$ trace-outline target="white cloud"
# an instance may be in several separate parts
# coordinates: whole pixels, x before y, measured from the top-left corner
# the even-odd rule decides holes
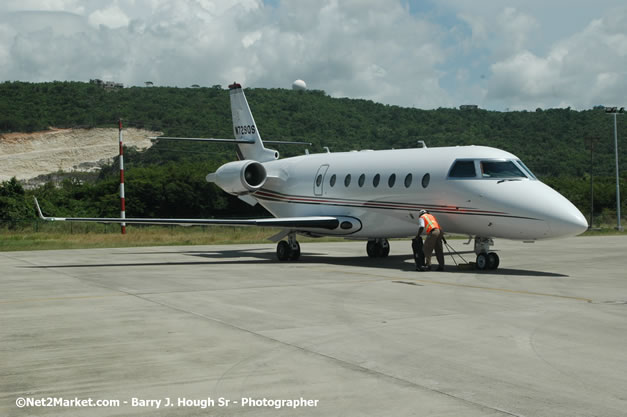
[[[484,15],[466,12],[458,14],[458,18],[468,26],[471,32],[470,37],[464,40],[463,48],[465,53],[473,53],[473,49],[486,49],[490,51],[491,56],[503,58],[527,48],[539,29],[539,24],[534,17],[515,8],[507,7],[492,15]]]
[[[329,1],[322,7],[316,7],[310,2],[284,4],[277,12],[279,24],[265,30],[264,37],[257,50],[260,60],[266,68],[277,66],[284,71],[274,74],[250,74],[261,82],[288,86],[293,79],[302,78],[313,88],[323,89],[335,96],[361,97],[396,104],[429,107],[450,104],[447,93],[439,87],[438,81],[440,74],[436,67],[446,59],[444,49],[441,45],[441,30],[430,22],[411,16],[401,4],[396,2]]]
[[[345,1],[329,0],[322,2],[299,1],[279,3],[277,7],[267,7],[259,0],[174,2],[163,0],[117,0],[105,7],[98,1],[83,2],[83,25],[80,30],[63,33],[46,32],[42,25],[31,29],[17,28],[18,32],[11,40],[4,35],[9,46],[4,53],[10,55],[11,64],[1,68],[0,78],[32,80],[110,78],[129,84],[141,85],[148,79],[158,84],[185,86],[197,83],[202,85],[227,84],[236,79],[252,87],[289,87],[294,79],[303,78],[311,86],[336,95],[367,98],[388,103],[429,107],[452,104],[447,94],[439,85],[440,70],[436,69],[446,58],[441,42],[441,29],[436,25],[411,15],[399,1]],[[34,10],[78,9],[74,1],[51,0],[30,4]],[[18,2],[10,2],[10,10],[19,10]]]
[[[262,36],[262,32],[258,31],[256,31],[245,35],[242,39],[242,45],[246,48],[248,48],[253,45],[258,41],[260,40]]]
[[[529,37],[539,28],[537,21],[533,17],[514,8],[508,7],[503,10],[499,15],[497,19],[499,26],[499,31],[508,50],[519,51],[527,46]]]
[[[129,20],[128,16],[116,5],[112,5],[107,8],[94,11],[88,17],[88,22],[93,26],[97,27],[101,25],[111,28],[116,28],[128,26]]]
[[[0,23],[0,72],[7,72],[10,60],[10,47],[11,43],[15,37],[16,33],[14,29],[9,25]]]
[[[558,95],[557,89],[561,87],[560,70],[562,63],[559,56],[550,56],[546,58],[538,57],[528,51],[523,51],[505,60],[492,65],[493,77],[490,83],[489,98],[506,99],[513,96],[519,99],[542,99],[552,95]]]
[[[2,4],[0,4],[0,11],[12,12],[27,11],[60,11],[74,13],[84,13],[84,6],[82,1],[78,0],[3,0]]]
[[[627,27],[617,23],[627,21],[627,8],[614,10],[611,16],[594,20],[581,31],[554,44],[545,56],[539,56],[525,50],[493,64],[491,68],[493,73],[489,86],[488,98],[515,103],[512,107],[532,107],[534,103],[548,105],[564,104],[583,109],[598,104],[612,104],[624,102],[627,89]]]
[[[130,85],[142,85],[147,79],[158,85],[229,84],[235,80],[251,87],[289,87],[294,79],[304,79],[310,88],[321,89],[333,95],[366,98],[386,103],[427,108],[473,103],[489,108],[553,106],[567,103],[580,108],[599,103],[619,102],[626,96],[627,14],[625,7],[610,11],[583,2],[565,9],[566,0],[546,3],[540,0],[488,0],[473,2],[457,0],[431,1],[438,12],[412,15],[404,0],[362,0],[282,1],[269,6],[258,0],[114,0],[105,4],[99,0],[8,0],[0,3],[0,79],[39,81],[59,79],[86,80],[93,78],[111,79]]]

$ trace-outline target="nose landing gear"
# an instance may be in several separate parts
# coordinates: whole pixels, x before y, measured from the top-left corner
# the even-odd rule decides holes
[[[477,255],[476,260],[476,268],[479,270],[493,270],[497,269],[500,263],[500,260],[498,256],[495,252],[489,252],[490,246],[495,244],[491,238],[476,237],[475,240],[474,250]]]
[[[390,246],[388,240],[383,238],[376,238],[378,239],[368,240],[366,248],[368,256],[371,258],[383,257],[383,258],[388,256],[390,251]]]
[[[295,233],[292,232],[288,234],[288,241],[279,241],[277,245],[276,253],[279,261],[295,261],[299,259],[301,252],[300,246],[296,239]]]

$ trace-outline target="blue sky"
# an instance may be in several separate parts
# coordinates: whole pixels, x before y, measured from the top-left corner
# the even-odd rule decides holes
[[[320,89],[335,97],[365,98],[389,104],[422,108],[456,107],[462,104],[476,104],[492,110],[568,107],[586,109],[598,104],[623,106],[627,100],[627,4],[622,0],[605,0],[597,4],[589,1],[491,0],[291,0],[198,0],[182,1],[160,0],[115,0],[104,2],[93,0],[4,0],[0,6],[0,80],[40,81],[106,79],[139,86],[149,80],[158,85],[177,86],[227,84],[235,80],[249,87],[289,88],[294,79],[304,79],[310,88]]]

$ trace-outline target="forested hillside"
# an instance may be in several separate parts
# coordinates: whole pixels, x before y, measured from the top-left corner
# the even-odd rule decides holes
[[[280,89],[245,89],[248,100],[263,138],[278,140],[305,140],[313,143],[309,152],[321,152],[324,145],[335,151],[415,147],[418,140],[424,140],[429,147],[472,144],[493,146],[515,153],[544,181],[556,188],[577,204],[584,213],[589,213],[589,177],[591,172],[595,179],[595,202],[597,211],[614,210],[614,157],[612,118],[600,110],[538,109],[533,112],[503,112],[449,109],[425,110],[384,105],[365,100],[331,98],[322,91],[296,91]],[[163,131],[165,135],[195,137],[233,137],[228,92],[219,86],[203,88],[136,87],[107,91],[96,85],[76,82],[29,83],[5,82],[0,85],[0,132],[44,130],[49,127],[114,127],[121,116],[125,125]],[[250,208],[204,181],[204,176],[234,156],[234,150],[228,145],[162,142],[143,153],[129,151],[126,163],[129,216],[180,216],[249,215]],[[114,215],[117,210],[117,172],[115,167],[105,167],[95,183],[70,178],[59,189],[49,185],[36,192],[43,197],[48,213],[83,215]],[[16,183],[4,183],[0,189],[0,217],[6,220],[33,215],[27,193]],[[619,141],[621,172],[626,173],[627,121],[619,117]],[[304,153],[301,146],[279,146],[282,157]],[[594,165],[590,164],[589,140],[595,140]]]

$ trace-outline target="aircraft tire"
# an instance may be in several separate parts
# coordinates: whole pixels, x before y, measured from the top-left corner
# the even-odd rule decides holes
[[[499,256],[494,252],[489,252],[487,256],[487,269],[494,270],[498,268],[500,261]]]
[[[487,254],[483,253],[481,253],[477,255],[476,260],[476,268],[481,271],[486,270],[488,266],[488,258]]]
[[[375,241],[373,240],[369,240],[367,243],[367,248],[366,246],[367,253],[370,258],[376,258],[377,256],[377,246]]]
[[[300,246],[298,242],[295,243],[295,248],[290,248],[289,260],[294,261],[298,260],[300,258],[301,252]]]
[[[379,256],[382,257],[386,257],[389,255],[390,251],[390,247],[389,243],[387,239],[384,239],[379,246],[380,248]]]
[[[276,251],[277,257],[279,261],[286,261],[291,258],[290,257],[291,253],[291,249],[289,246],[288,242],[284,241],[279,241],[281,242],[278,242]]]

